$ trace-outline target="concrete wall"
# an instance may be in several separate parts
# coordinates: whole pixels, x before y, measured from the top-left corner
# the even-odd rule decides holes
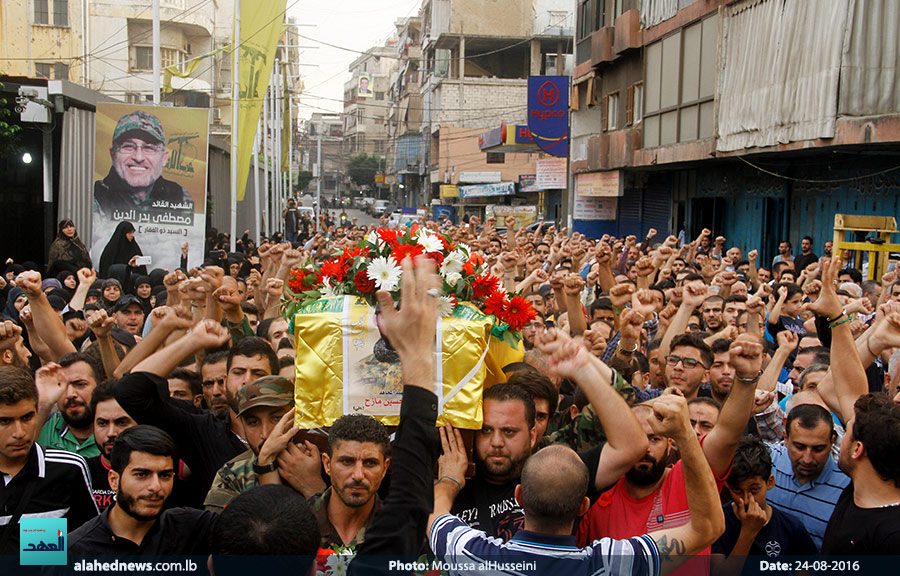
[[[449,31],[454,34],[477,36],[516,37],[527,37],[531,35],[533,9],[531,0],[454,0],[451,4],[451,17]]]
[[[527,80],[511,79],[487,79],[483,80],[467,78],[465,82],[453,80],[443,80],[438,88],[439,94],[437,100],[440,111],[440,117],[433,120],[452,124],[459,127],[485,129],[495,128],[505,121],[509,123],[524,123],[527,119],[526,115],[527,103]]]
[[[70,1],[68,7],[68,27],[34,24],[33,0],[3,0],[0,4],[0,70],[11,76],[36,76],[35,62],[69,64],[69,80],[78,83],[82,81],[83,70],[80,61],[76,59],[84,53],[82,29],[82,3]],[[50,19],[52,23],[52,1]]]
[[[127,92],[151,93],[153,84],[151,72],[131,72],[131,46],[152,46],[152,23],[149,0],[134,0],[127,2],[108,0],[97,0],[90,3],[89,35],[92,57],[89,62],[90,87],[122,100]],[[191,44],[191,53],[186,55],[186,59],[205,53],[213,49],[217,20],[216,10],[208,6],[199,8],[186,15],[182,12],[204,2],[204,0],[163,0],[160,12],[161,20],[176,19],[178,24],[168,23],[160,28],[161,46],[184,51],[187,44]],[[215,67],[211,62],[199,66],[194,80],[173,79],[173,86],[177,89],[182,86],[208,92],[214,83]],[[227,113],[223,110],[223,119]]]

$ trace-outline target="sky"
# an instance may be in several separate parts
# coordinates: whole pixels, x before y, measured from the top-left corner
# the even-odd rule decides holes
[[[397,19],[417,15],[422,0],[288,0],[288,15],[296,19],[299,34],[315,40],[300,38],[299,45],[316,49],[302,49],[300,71],[305,87],[304,94],[300,96],[302,118],[307,118],[314,112],[339,112],[343,110],[343,84],[349,77],[348,66],[359,54],[322,45],[315,41],[319,40],[341,47],[362,51],[383,43],[394,32],[394,23]]]

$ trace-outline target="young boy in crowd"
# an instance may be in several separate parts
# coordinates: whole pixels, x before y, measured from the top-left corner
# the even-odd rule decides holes
[[[807,555],[812,556],[817,554],[816,546],[801,522],[793,516],[771,506],[766,500],[767,491],[774,487],[775,479],[772,473],[772,461],[768,448],[761,440],[753,436],[744,436],[737,447],[731,471],[725,482],[733,501],[723,505],[726,525],[724,534],[714,543],[711,550],[713,555],[712,566],[714,575],[735,575],[743,573],[756,573],[758,563],[745,564],[748,556],[757,556],[775,560],[783,556]]]

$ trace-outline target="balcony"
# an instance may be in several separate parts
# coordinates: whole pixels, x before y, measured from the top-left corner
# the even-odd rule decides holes
[[[602,63],[610,62],[614,60],[616,56],[614,49],[615,28],[611,26],[606,26],[592,33],[591,38],[591,62],[592,66],[597,66]]]
[[[615,33],[614,48],[616,54],[621,54],[629,50],[642,48],[642,33],[640,19],[640,12],[635,9],[625,12],[616,19],[615,24]]]
[[[635,150],[639,150],[641,146],[641,132],[636,129],[624,129],[611,132],[603,133],[589,139],[588,144],[588,169],[592,171],[627,167],[633,165]]]

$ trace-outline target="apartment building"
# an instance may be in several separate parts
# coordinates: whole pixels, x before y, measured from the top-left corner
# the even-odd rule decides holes
[[[664,233],[686,230],[691,237],[706,226],[746,250],[756,248],[769,260],[783,238],[798,246],[802,236],[812,235],[816,254],[832,235],[835,213],[867,214],[900,217],[900,171],[896,171],[900,150],[900,5],[892,1],[814,0],[579,0],[572,101],[572,166],[578,196],[607,196],[616,202],[615,219],[580,222],[575,228],[594,234],[642,234],[652,227]]]

